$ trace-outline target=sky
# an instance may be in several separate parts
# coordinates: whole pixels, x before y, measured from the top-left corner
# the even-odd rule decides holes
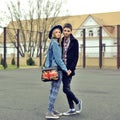
[[[111,12],[120,11],[120,7],[119,0],[62,0],[63,2],[63,7],[62,5],[63,10],[65,9],[66,11],[66,8],[70,16],[71,15],[76,15],[87,14],[100,13],[107,12]],[[0,10],[4,10],[6,9],[6,5],[5,2],[8,2],[12,0],[0,0]],[[29,0],[20,0],[25,6],[25,3]],[[17,0],[13,0],[11,1],[15,1]],[[32,0],[35,1],[37,0]]]
[[[65,10],[65,14],[63,15],[78,15],[91,14],[98,13],[113,12],[117,12],[119,11],[120,13],[120,7],[119,0],[61,0],[63,1],[62,8],[62,14],[59,16],[64,16],[62,15]],[[18,0],[0,0],[0,11],[6,11],[7,14],[7,7],[6,3],[9,3],[11,1],[15,2]],[[20,1],[22,5],[22,7],[25,7],[22,9],[26,8],[27,10],[27,4],[29,0],[20,0]],[[5,19],[7,22],[4,21],[0,19],[0,26],[7,26],[5,25],[9,23],[10,22]],[[1,13],[2,19],[4,19],[4,14],[2,15]],[[52,0],[50,1],[54,1],[56,0]],[[32,0],[35,1],[36,3],[36,0]]]
[[[70,14],[73,15],[89,14],[98,13],[111,12],[120,11],[120,7],[119,0],[63,0],[66,1],[65,6],[67,7]]]

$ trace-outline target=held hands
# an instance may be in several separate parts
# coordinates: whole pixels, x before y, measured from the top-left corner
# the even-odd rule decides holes
[[[67,70],[67,75],[69,76],[71,74],[71,70]]]

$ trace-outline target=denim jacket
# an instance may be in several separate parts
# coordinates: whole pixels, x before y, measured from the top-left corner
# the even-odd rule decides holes
[[[62,59],[62,53],[60,44],[56,41],[58,40],[52,38],[51,41],[47,54],[45,65],[46,68],[50,67],[54,67],[55,66],[60,68],[64,71],[65,71],[66,73],[67,69]]]

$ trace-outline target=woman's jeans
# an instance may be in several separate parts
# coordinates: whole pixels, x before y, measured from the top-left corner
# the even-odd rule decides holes
[[[62,71],[58,71],[59,75],[59,80],[57,81],[52,81],[51,84],[49,97],[48,110],[48,112],[52,112],[54,110],[54,106],[56,98],[58,94],[61,83],[62,79]]]

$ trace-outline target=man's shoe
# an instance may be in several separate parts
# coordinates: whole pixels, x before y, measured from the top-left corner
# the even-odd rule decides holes
[[[75,109],[71,109],[68,111],[63,113],[63,115],[67,116],[77,114],[76,110]]]
[[[76,112],[79,113],[82,111],[82,100],[80,100],[76,107]]]
[[[54,109],[53,113],[58,116],[62,116],[62,113],[59,112],[55,110]]]
[[[56,115],[52,112],[48,112],[45,117],[47,119],[59,119],[59,116]]]

